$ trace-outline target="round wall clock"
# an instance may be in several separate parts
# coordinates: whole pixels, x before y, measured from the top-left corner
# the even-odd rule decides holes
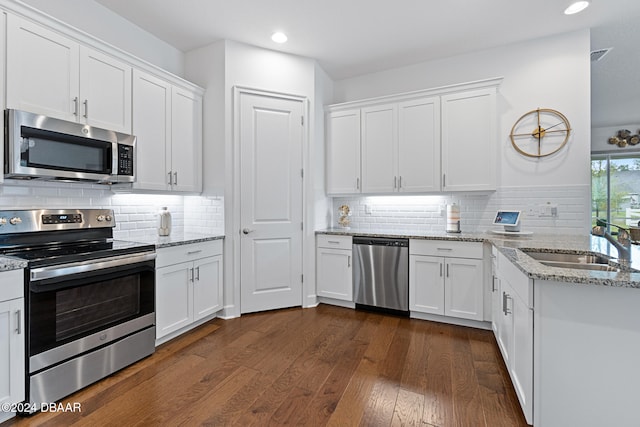
[[[521,116],[515,123],[511,131],[510,136],[511,141],[515,149],[520,153],[526,156],[533,157],[544,157],[555,153],[567,144],[571,130],[568,119],[561,113],[553,109],[539,108],[538,109],[530,111]]]

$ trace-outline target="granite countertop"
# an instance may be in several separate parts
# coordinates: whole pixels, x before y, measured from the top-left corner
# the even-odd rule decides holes
[[[0,272],[13,270],[20,269],[27,267],[27,262],[23,260],[11,257],[0,256]]]
[[[141,237],[136,237],[134,240],[141,243],[152,244],[158,249],[167,247],[183,245],[216,240],[224,239],[225,235],[211,234],[207,234],[192,232],[186,232],[174,231],[168,236],[159,236],[155,234],[146,235]]]
[[[640,288],[640,246],[632,245],[632,260],[631,271],[604,271],[584,270],[546,266],[526,254],[526,249],[535,249],[542,252],[560,253],[564,252],[586,254],[598,253],[610,258],[610,265],[619,266],[617,262],[617,249],[602,237],[586,235],[560,235],[538,234],[514,236],[506,236],[489,232],[465,232],[459,233],[433,232],[413,229],[395,230],[386,230],[329,228],[324,230],[318,230],[316,234],[324,234],[377,237],[397,237],[414,239],[447,240],[474,242],[486,242],[493,245],[529,277],[538,280],[559,281],[580,284],[592,284],[606,286]]]

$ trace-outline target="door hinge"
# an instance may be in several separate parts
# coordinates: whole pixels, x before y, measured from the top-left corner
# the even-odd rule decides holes
[[[304,230],[304,224],[305,223],[301,222],[301,230]]]
[[[301,116],[301,125],[304,126],[304,116]]]
[[[302,274],[301,277],[301,281],[303,284],[304,280],[304,274]]]
[[[301,169],[301,178],[304,178],[304,169]]]

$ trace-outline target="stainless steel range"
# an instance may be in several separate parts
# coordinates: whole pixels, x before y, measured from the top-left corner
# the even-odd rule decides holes
[[[54,402],[154,352],[155,344],[155,247],[151,245],[113,240],[114,215],[111,210],[88,209],[64,210],[38,210],[0,211],[0,254],[26,260],[29,266],[25,270],[25,290],[27,367],[26,372],[26,402],[37,408],[43,403]]]

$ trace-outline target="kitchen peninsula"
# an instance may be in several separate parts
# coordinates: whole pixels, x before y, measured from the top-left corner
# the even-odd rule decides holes
[[[617,250],[603,238],[586,235],[541,235],[512,237],[486,233],[464,233],[454,234],[408,230],[365,230],[336,228],[318,231],[318,235],[341,236],[402,237],[410,239],[410,245],[425,241],[484,244],[485,265],[492,274],[484,274],[484,300],[491,313],[485,313],[484,319],[489,320],[527,421],[531,424],[547,426],[601,424],[632,425],[636,417],[633,400],[635,386],[640,380],[640,373],[637,368],[637,356],[640,352],[640,318],[636,315],[640,301],[640,248],[632,245],[632,269],[625,269],[616,262]],[[555,267],[543,264],[526,253],[552,254],[601,255],[610,271]],[[412,287],[427,285],[410,277]],[[410,316],[421,318],[420,314],[412,311]],[[442,317],[441,321],[459,321]],[[608,408],[603,413],[597,408]]]

